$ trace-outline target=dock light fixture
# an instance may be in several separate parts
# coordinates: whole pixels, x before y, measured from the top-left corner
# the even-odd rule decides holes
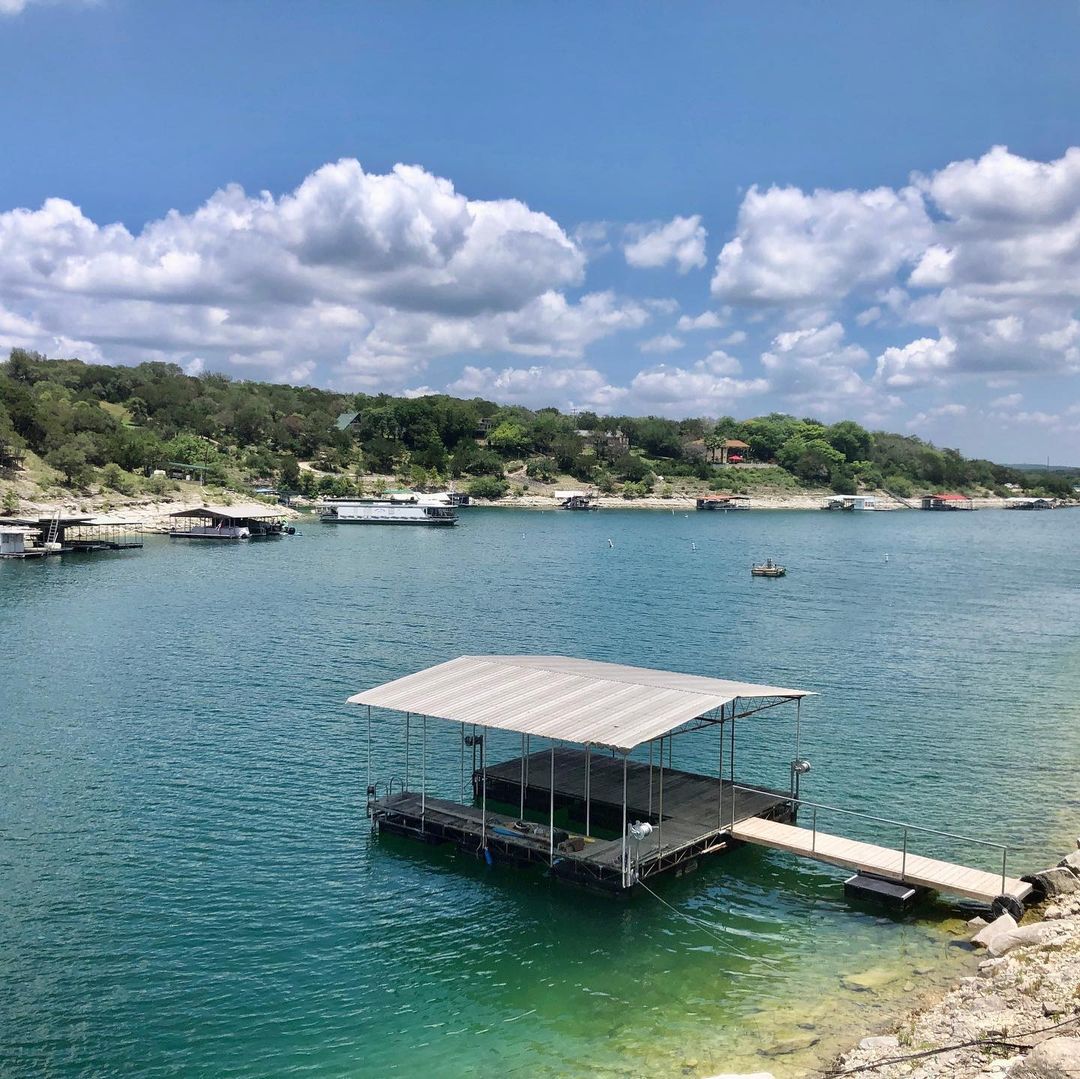
[[[794,798],[798,799],[800,790],[800,780],[802,776],[808,774],[811,770],[811,764],[806,758],[797,758],[791,762],[792,786],[792,793]]]

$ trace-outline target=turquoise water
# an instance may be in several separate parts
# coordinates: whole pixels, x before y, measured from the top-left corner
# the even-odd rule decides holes
[[[947,909],[897,921],[845,904],[837,871],[751,848],[704,862],[697,873],[657,885],[666,902],[705,921],[694,925],[645,893],[623,904],[400,840],[371,838],[363,809],[366,769],[364,712],[343,703],[357,689],[466,652],[553,652],[798,686],[819,692],[803,708],[803,753],[814,761],[805,796],[1013,844],[1017,872],[1061,855],[1080,823],[1080,608],[1076,571],[1080,514],[762,513],[715,515],[628,511],[575,514],[469,510],[455,531],[344,529],[305,521],[301,537],[249,545],[199,547],[153,537],[142,552],[0,565],[0,1073],[15,1075],[706,1075],[730,1067],[792,1075],[968,962]],[[794,715],[776,712],[747,723],[739,735],[740,779],[784,784]],[[454,797],[459,785],[457,729],[430,724],[429,789]],[[403,747],[387,714],[374,721],[373,776],[401,773]],[[770,555],[790,566],[784,581],[751,580],[749,563]],[[675,750],[675,766],[713,765],[715,746]],[[491,736],[491,759],[516,752],[517,739]],[[859,991],[848,976],[870,970],[875,989]]]

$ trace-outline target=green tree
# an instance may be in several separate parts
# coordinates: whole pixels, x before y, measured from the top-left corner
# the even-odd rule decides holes
[[[529,439],[527,431],[521,424],[513,421],[503,421],[487,435],[487,446],[506,457],[519,457],[529,449]]]
[[[84,448],[73,441],[57,448],[47,454],[45,460],[48,465],[63,474],[66,484],[73,487],[84,487],[89,481],[92,472]]]
[[[495,500],[504,496],[509,489],[509,483],[505,479],[492,476],[480,476],[471,480],[467,487],[467,493],[472,497]]]

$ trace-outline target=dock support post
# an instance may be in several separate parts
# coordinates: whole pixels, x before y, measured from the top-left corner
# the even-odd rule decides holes
[[[555,743],[552,739],[550,754],[549,800],[549,864],[553,864],[554,858],[554,789],[555,767]]]
[[[464,805],[464,770],[465,726],[464,721],[460,723],[460,729],[460,802]]]
[[[736,821],[735,757],[735,705],[733,701],[733,713],[731,721],[730,734],[730,746],[729,759],[731,790],[731,827],[734,828]]]
[[[902,856],[901,877],[901,881],[906,880],[906,865],[908,838],[908,829],[904,828],[903,833]]]
[[[664,739],[662,735],[660,739],[659,756],[659,802],[657,832],[657,842],[656,846],[658,866],[659,865],[662,848],[663,795],[664,791]]]
[[[649,741],[649,782],[648,805],[648,814],[651,818],[652,812],[653,790],[653,763],[654,747],[653,740]]]
[[[421,833],[424,829],[426,814],[426,764],[427,746],[426,741],[427,717],[425,714],[422,718],[422,763],[421,794]]]
[[[627,845],[627,772],[628,752],[624,751],[623,758],[622,818],[622,855],[621,859],[622,869],[622,887],[626,888],[628,884]]]
[[[722,826],[723,780],[724,752],[724,706],[721,706],[721,715],[719,728],[718,751],[718,783],[719,787],[718,798],[718,812],[717,823],[718,831]]]
[[[366,760],[366,785],[369,793],[365,795],[370,798],[371,776],[371,706],[368,704],[366,720],[367,734],[366,739],[367,743]]]
[[[525,739],[526,735],[522,734],[521,739],[522,756],[521,763],[520,790],[520,819],[524,819],[526,776],[525,772],[526,764]]]
[[[482,848],[486,853],[486,756],[483,750],[484,741],[481,741],[481,752],[480,756],[482,781],[481,785],[482,789]],[[486,734],[486,728],[481,727],[481,738],[483,739]]]
[[[591,820],[591,745],[586,744],[586,751],[585,797],[585,818],[586,836],[590,836]]]

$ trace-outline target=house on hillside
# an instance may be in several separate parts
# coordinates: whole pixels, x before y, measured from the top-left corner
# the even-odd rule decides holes
[[[352,433],[356,426],[360,415],[358,411],[341,413],[337,418],[336,422],[336,426],[338,430]]]
[[[745,458],[750,448],[749,444],[739,439],[726,439],[719,445],[720,464],[724,465],[741,463]]]

